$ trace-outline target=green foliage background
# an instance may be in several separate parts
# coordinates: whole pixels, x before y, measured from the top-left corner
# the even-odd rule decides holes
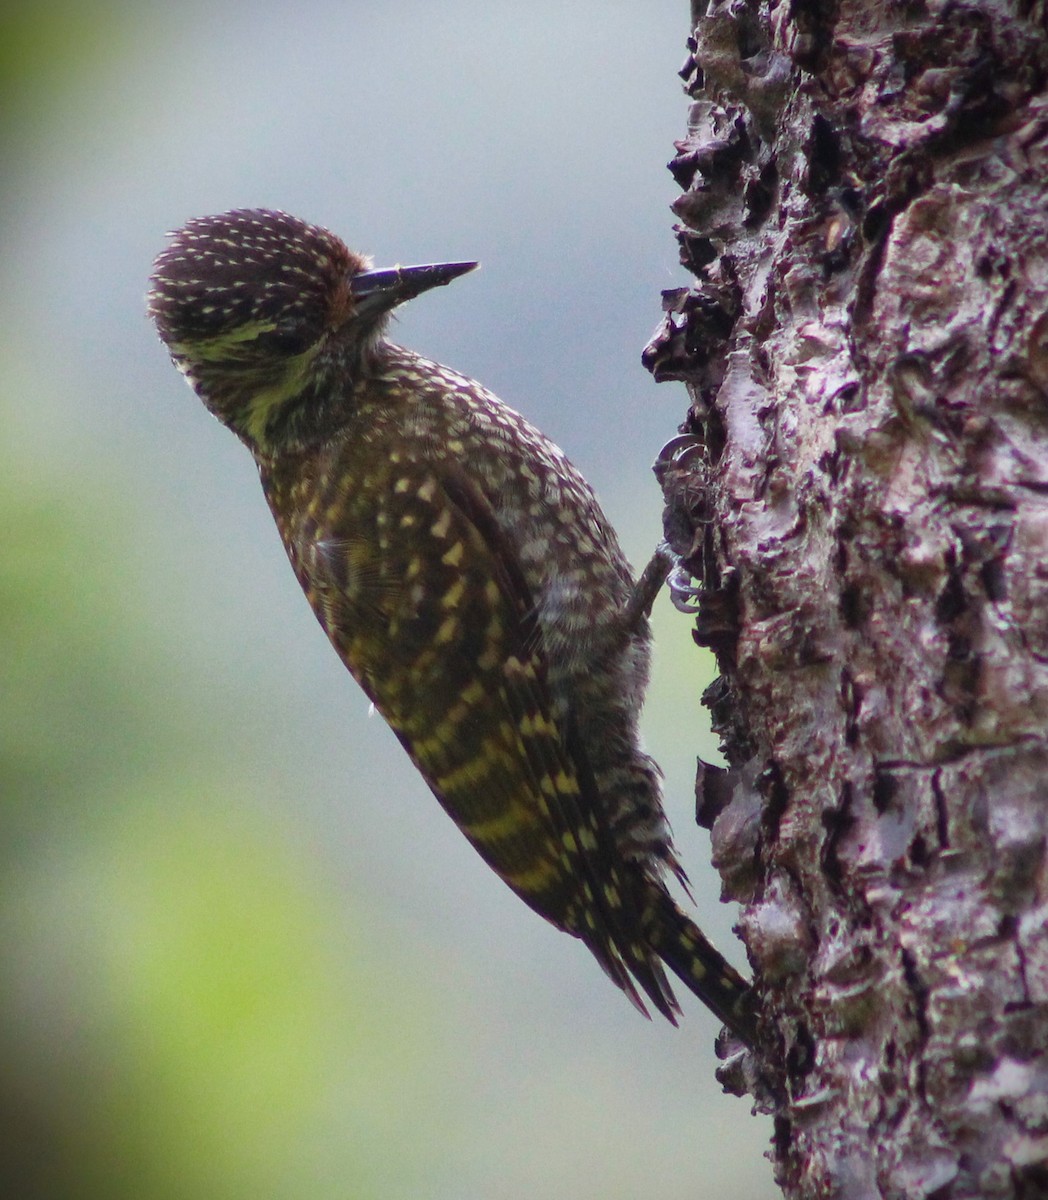
[[[160,689],[150,669],[174,652],[149,628],[130,562],[135,530],[120,519],[106,487],[87,475],[50,489],[39,480],[0,490],[6,550],[0,563],[1,693],[5,698],[0,744],[4,834],[0,902],[0,1175],[3,1195],[149,1198],[328,1195],[385,1195],[418,1182],[418,1142],[403,1130],[424,1111],[432,1135],[441,1109],[418,1075],[419,1059],[439,1053],[418,1024],[424,1004],[402,1012],[403,978],[394,986],[370,932],[341,907],[332,881],[319,877],[289,822],[278,825],[228,773],[235,768],[206,729],[233,716],[217,707],[195,714],[191,679]],[[395,1167],[376,1148],[397,1146]],[[18,477],[18,465],[4,462],[4,478]]]

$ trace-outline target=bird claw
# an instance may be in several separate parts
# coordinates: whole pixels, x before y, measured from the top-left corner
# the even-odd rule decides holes
[[[671,600],[675,608],[680,612],[693,615],[700,611],[701,604],[696,602],[700,600],[706,590],[700,585],[691,584],[692,575],[680,561],[670,572],[667,579],[667,586]]]
[[[688,460],[696,453],[705,452],[705,444],[693,434],[681,434],[669,440],[661,449],[655,459],[652,469],[659,483],[663,485],[667,472],[672,468],[680,469],[686,467]]]

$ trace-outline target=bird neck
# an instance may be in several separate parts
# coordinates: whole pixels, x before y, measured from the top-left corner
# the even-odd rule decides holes
[[[386,371],[388,361],[405,352],[380,339],[354,345],[322,343],[297,356],[260,364],[248,372],[241,363],[235,370],[223,371],[220,364],[208,364],[208,371],[196,367],[186,375],[208,408],[244,442],[259,461],[271,461],[284,454],[307,451],[331,439],[343,429],[367,395],[369,381]]]

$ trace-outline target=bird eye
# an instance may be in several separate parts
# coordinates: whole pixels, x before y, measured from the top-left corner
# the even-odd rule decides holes
[[[267,352],[283,355],[291,356],[305,352],[317,339],[318,333],[306,321],[278,323],[273,329],[260,333],[256,340],[256,345]]]

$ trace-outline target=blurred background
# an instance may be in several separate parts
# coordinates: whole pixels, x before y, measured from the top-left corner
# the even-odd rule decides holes
[[[668,207],[676,190],[663,165],[686,125],[678,79],[689,6],[641,0],[509,3],[334,0],[156,5],[103,3],[7,5],[0,20],[2,414],[0,604],[0,1195],[22,1198],[493,1198],[771,1197],[767,1124],[713,1081],[715,1020],[687,995],[681,1029],[639,1018],[577,942],[547,927],[490,874],[448,821],[329,648],[291,576],[247,454],[203,409],[170,365],[143,313],[147,275],[167,232],[193,216],[237,206],[276,206],[332,228],[380,264],[480,258],[484,269],[403,309],[394,337],[483,381],[558,441],[597,488],[634,564],[642,566],[660,534],[660,499],[649,465],[685,412],[683,389],[653,384],[638,358],[659,317],[659,289],[682,284]],[[693,650],[688,622],[660,597],[645,737],[666,771],[667,804],[709,933],[743,966],[693,812],[694,753],[716,756],[699,698],[711,669]]]

